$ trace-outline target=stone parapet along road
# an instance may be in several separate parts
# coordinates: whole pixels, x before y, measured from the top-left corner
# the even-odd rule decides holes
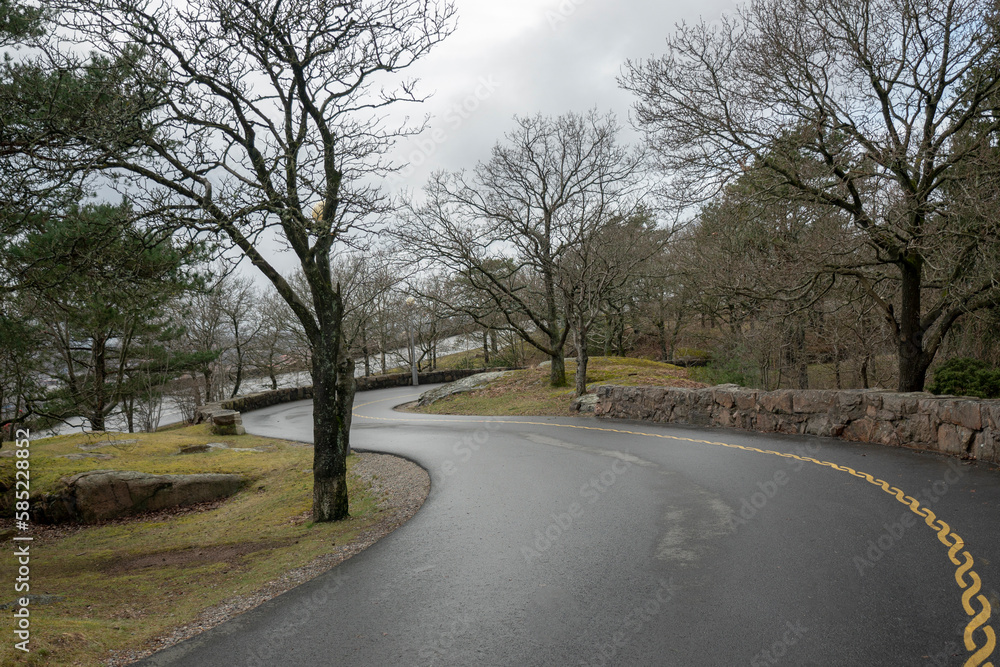
[[[722,385],[701,389],[603,386],[595,388],[598,398],[595,412],[599,417],[706,426],[732,427],[763,432],[839,437],[847,440],[931,450],[964,458],[1000,463],[1000,401],[916,393],[900,393],[878,390],[788,390],[766,391],[742,388],[735,385]]]

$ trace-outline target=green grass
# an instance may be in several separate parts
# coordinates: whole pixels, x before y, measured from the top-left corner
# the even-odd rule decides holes
[[[576,414],[569,408],[575,392],[576,360],[566,359],[567,387],[551,387],[549,383],[549,368],[534,368],[515,371],[480,390],[448,397],[426,407],[414,410],[422,413],[501,416],[522,415],[565,415]],[[588,389],[601,384],[610,384],[626,386],[703,386],[688,379],[686,368],[643,359],[610,357],[592,357],[588,364]]]
[[[315,524],[308,521],[312,502],[312,448],[295,443],[253,436],[220,437],[209,434],[207,426],[199,425],[162,433],[128,435],[139,443],[92,450],[113,455],[111,460],[58,458],[62,454],[77,453],[88,438],[75,434],[31,442],[31,481],[33,494],[56,489],[59,478],[92,469],[121,469],[156,473],[237,472],[253,480],[244,489],[215,509],[65,530],[63,536],[52,536],[41,530],[31,548],[31,593],[63,596],[62,601],[42,606],[30,606],[32,635],[29,655],[12,649],[13,619],[10,610],[3,613],[0,630],[6,637],[1,665],[98,665],[111,651],[140,647],[153,637],[196,619],[200,612],[229,598],[257,590],[289,570],[305,564],[347,542],[379,517],[378,498],[351,471],[356,457],[348,459],[351,518],[340,522]],[[175,455],[180,446],[224,441],[232,446],[267,448],[263,453],[214,450],[201,454]],[[15,562],[9,555],[1,560],[3,581],[13,583]],[[0,458],[0,474],[9,479],[13,472],[13,458]],[[0,603],[16,599],[12,583]],[[14,548],[8,538],[2,549],[11,554]]]

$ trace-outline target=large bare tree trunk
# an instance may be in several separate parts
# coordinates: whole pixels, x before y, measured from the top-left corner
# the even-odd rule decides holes
[[[243,376],[243,361],[241,351],[239,347],[237,347],[237,354],[236,371],[233,388],[230,394],[231,399],[238,396],[241,387]]]
[[[345,400],[341,393],[340,367],[344,362],[344,356],[340,350],[339,308],[335,306],[329,310],[337,312],[317,313],[320,326],[312,357],[314,448],[313,474],[314,478],[313,501],[313,520],[318,522],[339,520],[348,516],[348,495],[346,479],[346,462],[348,442],[350,406],[345,410]],[[353,387],[353,373],[350,379]]]
[[[210,367],[205,367],[202,372],[205,382],[205,403],[209,403],[213,401],[214,397],[213,378],[214,373]]]
[[[550,385],[554,387],[567,386],[565,368],[565,363],[562,349],[560,348],[554,354],[550,355]]]
[[[805,350],[805,330],[801,321],[793,320],[790,325],[792,329],[788,333],[785,350],[785,363],[778,366],[789,366],[789,376],[794,378],[795,388],[800,389],[809,389],[808,360]]]
[[[105,393],[106,371],[106,344],[103,339],[95,338],[93,342],[93,355],[94,390],[89,419],[92,431],[105,431]]]
[[[923,341],[924,330],[921,321],[922,260],[918,257],[904,259],[900,264],[901,278],[901,307],[899,315],[897,342],[899,375],[897,387],[900,392],[918,392],[923,391],[927,371],[934,354],[928,354]]]
[[[351,430],[353,405],[356,389],[356,381],[354,375],[355,363],[347,354],[343,354],[338,365],[339,371],[337,401],[337,408],[340,418],[338,429],[338,449],[342,449],[347,457],[351,452],[349,435]]]
[[[665,330],[665,324],[663,318],[658,318],[654,325],[656,329],[658,341],[660,349],[661,360],[665,362],[669,362],[668,353]]]
[[[576,344],[577,350],[577,366],[575,378],[576,396],[582,396],[587,393],[587,374],[589,358],[586,339],[586,329],[582,329],[577,327],[577,338]]]

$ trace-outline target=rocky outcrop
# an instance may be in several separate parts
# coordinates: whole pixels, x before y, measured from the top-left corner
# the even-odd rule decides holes
[[[418,406],[423,407],[431,404],[448,396],[474,391],[484,387],[492,382],[509,374],[509,371],[496,371],[492,372],[483,372],[434,388],[423,393],[418,400]]]
[[[907,446],[1000,463],[1000,401],[873,390],[788,390],[766,391],[742,388],[735,385],[722,385],[701,389],[601,386],[596,388],[598,400],[594,413],[599,417],[647,420],[657,422],[729,427],[766,432],[827,436],[894,446]]]
[[[33,519],[39,523],[55,523],[68,522],[91,523],[130,515],[145,511],[157,510],[189,505],[227,497],[237,492],[244,485],[244,478],[234,474],[202,474],[158,475],[131,471],[95,470],[78,474],[62,480],[62,487],[59,491],[39,497],[32,504]]]
[[[598,396],[593,393],[588,393],[574,399],[570,405],[570,409],[581,413],[594,413],[595,411],[598,400]]]

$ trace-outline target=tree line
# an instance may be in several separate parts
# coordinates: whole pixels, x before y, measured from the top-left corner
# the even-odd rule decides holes
[[[209,261],[210,251],[200,244],[182,250],[170,237],[144,241],[126,206],[86,205],[45,223],[45,233],[31,233],[9,248],[9,267],[18,267],[20,288],[5,298],[0,339],[0,422],[8,432],[12,424],[28,422],[39,428],[82,416],[90,430],[156,431],[164,410],[178,410],[183,421],[192,421],[197,406],[243,394],[250,389],[307,384],[312,351],[306,333],[281,297],[223,260]],[[370,375],[408,368],[412,362],[420,371],[435,369],[443,348],[453,338],[448,350],[476,346],[485,365],[517,365],[517,349],[502,331],[479,328],[474,321],[440,305],[455,294],[456,284],[434,276],[405,278],[399,257],[386,250],[378,252],[341,252],[333,258],[333,272],[339,278],[344,300],[343,336],[357,374]],[[289,276],[297,290],[309,291],[302,275]],[[415,343],[414,358],[409,357],[408,338],[412,329]],[[415,292],[434,296],[408,303]],[[61,255],[68,246],[74,248],[69,261]]]

